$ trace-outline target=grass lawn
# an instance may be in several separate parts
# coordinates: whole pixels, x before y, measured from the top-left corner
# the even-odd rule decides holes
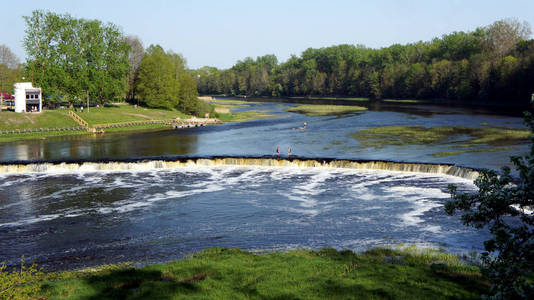
[[[374,249],[362,254],[332,249],[324,249],[319,251],[303,250],[258,255],[237,249],[213,248],[205,250],[189,258],[168,263],[137,268],[126,265],[111,266],[72,272],[38,274],[27,279],[28,284],[15,286],[19,295],[29,298],[64,299],[480,299],[481,294],[488,292],[488,284],[478,268],[461,263],[458,257],[433,250],[421,250],[411,247],[403,250]],[[441,263],[431,264],[437,260]],[[9,276],[20,276],[16,273]]]
[[[392,145],[417,145],[447,142],[451,138],[465,135],[469,140],[461,142],[473,144],[473,146],[483,144],[498,146],[505,145],[512,145],[517,144],[528,139],[530,135],[530,131],[525,129],[503,128],[471,128],[459,126],[440,126],[427,128],[422,126],[384,126],[360,130],[350,135],[359,141],[363,146],[379,148]],[[459,154],[453,151],[442,154],[449,155]],[[465,144],[457,147],[464,148]]]
[[[17,113],[10,111],[4,111],[0,112],[0,130],[17,129],[43,128],[64,127],[77,127],[79,126],[72,118],[67,115],[68,110],[57,109],[59,110],[44,110],[40,113]]]
[[[332,105],[298,105],[300,106],[292,107],[285,110],[291,112],[304,114],[310,116],[317,116],[336,115],[354,112],[360,111],[367,110],[367,108],[359,106],[354,106]]]
[[[179,118],[186,118],[191,117],[178,111],[152,108],[139,107],[135,108],[135,106],[128,104],[124,104],[116,104],[105,107],[91,108],[88,113],[85,109],[83,113],[78,111],[78,115],[84,119],[91,126],[102,124],[117,123],[136,121],[153,120],[159,120]]]
[[[37,139],[44,139],[48,137],[61,136],[71,135],[88,134],[92,134],[85,130],[70,130],[68,131],[56,131],[46,132],[30,133],[14,134],[0,135],[0,142],[9,142],[18,140]]]

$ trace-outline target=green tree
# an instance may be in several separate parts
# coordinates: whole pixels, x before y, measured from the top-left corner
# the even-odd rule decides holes
[[[517,181],[512,177],[510,168],[504,166],[500,174],[491,170],[484,170],[475,182],[479,190],[475,193],[459,193],[454,185],[449,187],[453,200],[446,203],[445,210],[452,215],[456,211],[463,211],[462,219],[465,224],[479,228],[488,227],[493,237],[483,243],[487,252],[483,253],[483,258],[487,265],[488,274],[493,284],[492,292],[495,299],[534,299],[534,213],[530,210],[534,209],[534,136],[531,136],[530,153],[524,157],[512,157],[511,159],[519,175]],[[525,121],[534,135],[534,120],[531,114],[526,113]]]
[[[144,59],[140,62],[136,87],[140,100],[149,107],[155,107],[171,109],[177,109],[188,114],[194,114],[198,116],[203,116],[207,112],[212,112],[209,106],[203,105],[198,98],[197,86],[195,81],[185,70],[185,60],[178,54],[171,52],[166,52],[160,45],[152,45],[147,48]]]
[[[45,94],[52,95],[65,96],[71,100],[84,99],[88,96],[102,103],[115,99],[124,98],[126,90],[126,80],[129,68],[128,59],[130,48],[126,43],[123,34],[117,26],[111,23],[105,24],[97,20],[76,19],[68,14],[61,15],[50,12],[36,10],[29,16],[24,17],[26,24],[26,35],[23,42],[27,55],[27,59],[24,70],[25,75],[38,85],[42,87]]]
[[[1,93],[6,92],[13,93],[13,84],[19,79],[20,71],[19,63],[18,59],[12,51],[5,45],[0,45],[0,101],[2,100],[3,94]]]

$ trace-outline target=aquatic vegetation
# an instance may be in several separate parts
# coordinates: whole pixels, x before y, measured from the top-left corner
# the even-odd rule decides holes
[[[483,148],[479,148],[468,150],[464,150],[448,151],[433,153],[432,156],[437,157],[442,157],[456,155],[464,153],[477,153],[492,152],[505,151],[509,151],[515,149],[512,147],[485,147]],[[458,148],[468,148],[463,145],[462,146],[458,146]],[[467,147],[474,147],[471,145]]]
[[[367,109],[366,107],[356,106],[331,105],[330,105],[298,105],[300,106],[293,107],[285,110],[291,112],[304,114],[310,116],[318,116],[337,115],[354,112],[362,111]]]
[[[461,139],[463,143],[498,145],[511,145],[519,143],[528,139],[530,135],[529,130],[502,127],[494,128],[473,128],[458,126],[439,126],[435,127],[413,126],[384,126],[371,128],[361,130],[350,135],[360,142],[362,146],[380,148],[392,145],[418,145],[450,142],[452,138]]]
[[[225,114],[219,114],[219,119],[224,122],[241,122],[255,120],[275,117],[275,115],[269,113],[272,111],[266,110],[250,110],[248,111],[236,112]]]
[[[461,154],[466,152],[468,151],[457,150],[459,151],[448,151],[433,153],[432,156],[435,157],[442,157],[456,155]]]
[[[259,255],[238,249],[210,248],[178,261],[138,268],[127,265],[111,266],[89,270],[51,274],[34,284],[38,288],[33,297],[65,298],[119,298],[123,299],[199,297],[211,299],[262,298],[291,299],[355,298],[368,299],[384,298],[437,299],[476,299],[489,290],[478,267],[463,263],[458,256],[431,249],[419,249],[413,246],[405,248],[376,248],[360,254],[347,250],[340,251],[330,248],[319,250],[297,250],[281,253],[277,252]]]

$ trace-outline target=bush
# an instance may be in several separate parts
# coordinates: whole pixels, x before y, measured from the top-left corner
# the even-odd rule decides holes
[[[531,135],[530,153],[524,157],[511,157],[512,161],[519,174],[519,180],[514,179],[511,175],[510,168],[504,166],[500,174],[491,170],[484,170],[475,182],[478,192],[472,194],[458,193],[455,186],[449,186],[453,200],[447,202],[445,208],[448,214],[452,215],[457,210],[463,211],[462,219],[464,224],[480,228],[487,226],[492,234],[492,238],[484,242],[486,251],[482,257],[486,265],[487,274],[493,284],[491,292],[494,299],[534,299],[534,213],[530,210],[534,209],[534,136]],[[534,133],[534,119],[531,114],[525,113],[525,120],[532,133]]]
[[[30,266],[25,265],[24,257],[22,257],[20,270],[13,268],[12,272],[8,272],[5,262],[0,265],[0,299],[29,299],[40,290],[40,286],[36,282],[43,278],[44,273],[37,269],[37,265],[35,263]]]

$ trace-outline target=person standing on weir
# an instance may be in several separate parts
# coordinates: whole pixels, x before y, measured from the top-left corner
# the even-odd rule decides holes
[[[279,158],[280,154],[279,147],[277,147],[276,152],[276,156],[278,156]]]
[[[292,155],[291,150],[290,146],[289,148],[288,146],[288,157],[290,157]]]

